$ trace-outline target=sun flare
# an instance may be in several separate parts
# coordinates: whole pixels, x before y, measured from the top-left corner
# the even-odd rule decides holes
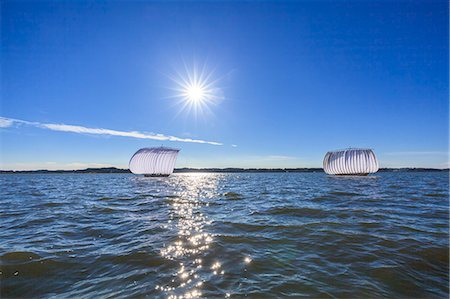
[[[193,84],[186,87],[184,94],[185,92],[185,95],[186,99],[192,102],[201,102],[204,100],[205,94],[206,96],[205,89],[200,85],[197,84]]]
[[[193,67],[184,66],[184,72],[176,72],[176,76],[170,78],[176,83],[176,87],[172,89],[177,93],[172,96],[179,100],[180,107],[180,111],[186,111],[189,113],[193,113],[197,116],[204,114],[212,113],[211,106],[217,105],[224,98],[222,90],[216,86],[218,79],[213,79],[213,73],[206,71],[206,66],[200,67],[200,69],[195,63]]]

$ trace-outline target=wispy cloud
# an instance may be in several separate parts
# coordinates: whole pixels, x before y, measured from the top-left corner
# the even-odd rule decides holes
[[[0,118],[0,128],[5,128],[9,127],[13,125],[13,121],[9,119],[4,118]]]
[[[13,126],[15,124],[21,124],[55,131],[68,132],[82,134],[117,136],[144,139],[149,139],[161,141],[166,141],[183,142],[216,145],[223,145],[222,143],[213,141],[208,141],[197,139],[186,138],[154,133],[146,133],[135,131],[121,131],[102,128],[91,128],[82,126],[74,125],[61,124],[43,123],[0,117],[0,127],[4,128]]]

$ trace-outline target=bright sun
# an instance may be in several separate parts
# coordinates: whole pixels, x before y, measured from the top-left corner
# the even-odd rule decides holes
[[[221,89],[216,86],[218,79],[213,79],[214,75],[206,71],[206,65],[200,68],[195,65],[191,68],[188,68],[185,64],[185,72],[177,72],[177,76],[170,78],[176,83],[176,87],[172,89],[176,92],[173,97],[179,99],[180,108],[180,112],[186,109],[188,113],[193,112],[197,116],[206,113],[212,113],[210,107],[219,103],[224,97]]]
[[[185,93],[184,91],[186,99],[192,102],[201,102],[204,100],[205,96],[206,93],[204,88],[201,85],[197,84],[191,84],[188,86],[186,86]]]

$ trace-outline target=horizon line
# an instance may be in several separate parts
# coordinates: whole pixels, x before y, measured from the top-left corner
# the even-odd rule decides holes
[[[308,169],[312,169],[323,170],[323,167],[296,167],[284,168],[282,167],[268,168],[246,167],[248,168],[238,167],[203,167],[199,168],[195,167],[181,167],[173,169],[176,170],[229,170],[233,169],[238,170],[287,170]],[[18,170],[6,170],[0,169],[0,172],[38,172],[42,171],[51,172],[68,172],[94,170],[98,170],[115,169],[121,171],[129,171],[129,168],[120,168],[113,166],[108,167],[90,167],[78,169],[53,169],[55,170],[47,169],[40,169]],[[415,169],[438,170],[442,171],[446,170],[450,170],[449,167],[440,168],[432,167],[415,167],[410,166],[406,167],[380,167],[378,171],[383,170],[390,169],[394,170],[409,169]]]

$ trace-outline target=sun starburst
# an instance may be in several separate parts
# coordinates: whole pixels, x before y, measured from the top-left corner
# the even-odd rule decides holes
[[[217,105],[220,100],[224,98],[221,89],[216,86],[218,79],[213,80],[213,72],[206,72],[206,67],[204,66],[200,69],[195,65],[192,67],[188,67],[185,63],[184,68],[184,72],[176,72],[176,77],[170,77],[176,83],[176,87],[172,89],[176,92],[173,97],[178,98],[178,102],[181,106],[180,112],[185,110],[189,113],[193,112],[196,116],[207,113],[212,113],[211,108],[212,105]]]
[[[206,93],[206,89],[201,84],[197,83],[193,83],[192,85],[186,86],[186,88],[183,92],[183,96],[189,101],[194,102],[201,102],[206,99],[207,95]]]

